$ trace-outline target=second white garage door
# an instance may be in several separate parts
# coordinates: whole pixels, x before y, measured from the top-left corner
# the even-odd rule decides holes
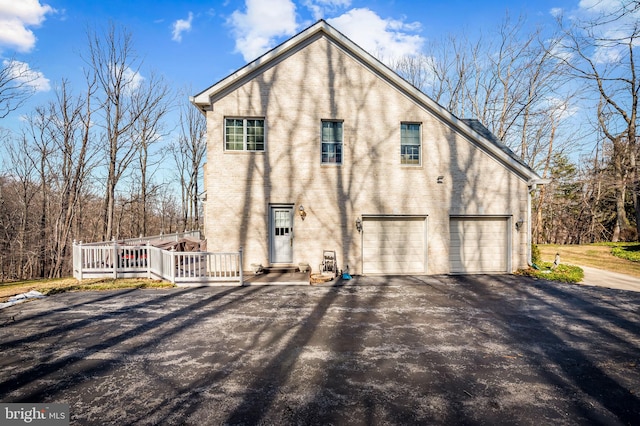
[[[452,217],[450,221],[450,267],[451,273],[474,273],[507,272],[509,267],[508,218],[504,217],[474,217],[470,218]]]
[[[426,217],[364,217],[363,222],[362,240],[363,244],[363,274],[422,274],[426,272]]]

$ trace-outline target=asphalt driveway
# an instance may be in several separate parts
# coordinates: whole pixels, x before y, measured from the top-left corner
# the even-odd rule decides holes
[[[593,424],[638,424],[640,420],[640,293],[555,283],[513,276],[358,278],[343,286],[233,287],[66,293],[0,310],[0,402],[58,402],[70,404],[71,424],[209,425],[220,424]]]

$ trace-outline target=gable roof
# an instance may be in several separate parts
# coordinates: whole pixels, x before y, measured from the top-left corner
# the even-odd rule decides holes
[[[503,144],[484,126],[478,120],[458,118],[377,59],[323,20],[319,21],[213,85],[205,90],[190,98],[191,102],[203,112],[210,110],[214,101],[222,97],[239,85],[255,76],[284,57],[301,49],[319,37],[324,36],[383,78],[423,108],[467,138],[470,142],[475,144],[491,155],[531,185],[546,183],[547,179],[541,179],[537,173],[522,161],[507,147]]]
[[[511,150],[508,146],[503,143],[485,126],[477,119],[461,119],[461,121],[465,123],[470,127],[476,132],[492,143],[507,154],[512,157],[522,165],[526,167],[530,167],[526,163]]]

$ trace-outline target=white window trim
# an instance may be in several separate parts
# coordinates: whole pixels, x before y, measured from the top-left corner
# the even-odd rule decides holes
[[[338,119],[321,119],[320,134],[320,162],[322,166],[339,166],[343,165],[344,161],[344,120]],[[323,155],[322,147],[323,143],[322,136],[323,123],[325,122],[336,122],[341,123],[342,127],[342,140],[340,141],[341,149],[341,162],[326,162],[322,161]],[[328,143],[332,143],[336,144],[338,142],[325,142]]]
[[[223,148],[224,152],[235,153],[251,152],[256,153],[261,153],[267,151],[267,121],[265,117],[241,116],[228,116],[223,118],[223,124],[222,128],[223,138],[222,136],[223,144]],[[247,150],[247,120],[262,120],[263,124],[264,150]],[[239,150],[227,149],[226,130],[227,126],[226,125],[227,120],[243,120],[243,149]]]
[[[402,121],[400,124],[400,165],[403,167],[421,167],[423,163],[423,140],[422,136],[423,124],[422,122],[414,121]],[[419,160],[417,164],[406,163],[402,163],[402,125],[419,125]]]

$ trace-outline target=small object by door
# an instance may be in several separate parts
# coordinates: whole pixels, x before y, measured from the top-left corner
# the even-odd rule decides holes
[[[271,263],[293,263],[293,206],[272,206],[270,209],[270,251]]]

